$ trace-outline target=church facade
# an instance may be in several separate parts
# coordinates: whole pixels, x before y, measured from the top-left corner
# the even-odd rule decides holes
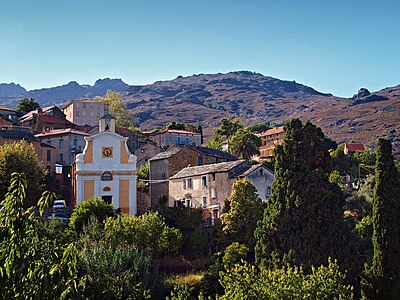
[[[113,204],[114,208],[119,209],[121,213],[128,214],[137,214],[137,196],[136,181],[137,179],[136,166],[137,161],[136,156],[130,153],[127,146],[128,137],[123,137],[115,133],[115,119],[111,116],[107,114],[100,118],[99,133],[85,138],[86,144],[82,154],[77,154],[73,176],[73,192],[75,200],[75,206],[79,205],[82,201],[87,200],[93,197],[99,197],[108,203]]]

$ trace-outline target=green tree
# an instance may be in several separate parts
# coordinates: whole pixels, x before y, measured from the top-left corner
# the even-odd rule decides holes
[[[271,129],[271,127],[264,123],[259,123],[248,127],[247,129],[253,133],[261,133],[266,131],[270,129]]]
[[[121,99],[119,93],[111,91],[107,91],[106,95],[103,97],[96,97],[95,100],[104,103],[108,105],[109,109],[109,113],[115,118],[116,122],[116,126],[127,128],[133,130],[137,130],[136,125],[136,119],[133,114],[128,111],[124,103]]]
[[[221,149],[222,147],[222,143],[234,135],[238,129],[243,128],[243,126],[240,121],[241,120],[237,119],[232,121],[226,118],[222,118],[220,122],[221,126],[216,128],[213,130],[213,134],[210,140],[206,143],[206,147],[214,148],[217,149]]]
[[[245,262],[238,264],[223,272],[220,280],[225,292],[223,296],[216,299],[226,300],[264,300],[287,299],[295,300],[308,299],[330,300],[335,299],[354,299],[353,286],[346,284],[346,275],[340,271],[337,262],[333,262],[329,259],[327,266],[322,265],[317,268],[313,266],[310,273],[304,271],[302,267],[294,266],[295,267],[287,266],[273,270],[265,269],[258,270],[255,266]]]
[[[147,180],[149,179],[150,165],[149,161],[139,167],[137,171],[138,179],[142,179]]]
[[[390,141],[386,139],[379,139],[376,155],[375,177],[376,181],[374,190],[373,207],[373,240],[374,254],[371,268],[369,274],[370,278],[369,282],[372,286],[372,291],[367,292],[368,298],[373,299],[399,299],[400,295],[400,226],[400,175],[395,165],[392,153],[392,146]]]
[[[38,103],[33,99],[35,98],[25,98],[20,100],[16,109],[17,112],[21,112],[26,113],[35,110],[39,109],[40,107],[39,103]]]
[[[105,226],[105,238],[108,243],[119,245],[131,245],[146,252],[155,256],[159,256],[170,253],[175,253],[179,251],[182,245],[182,235],[178,229],[167,226],[163,217],[162,218],[158,212],[149,212],[140,216],[128,215],[122,215],[115,219],[107,219]]]
[[[84,227],[89,223],[90,219],[94,216],[101,224],[109,217],[115,216],[115,212],[112,204],[107,203],[99,197],[95,197],[90,199],[82,201],[76,208],[75,208],[71,216],[70,225],[77,233],[81,233]]]
[[[338,260],[339,264],[354,271],[354,264],[357,260],[354,239],[344,221],[343,212],[344,198],[340,189],[337,185],[328,181],[328,176],[330,172],[330,157],[324,141],[324,133],[310,122],[303,123],[298,119],[294,119],[285,124],[285,136],[282,144],[275,149],[275,177],[272,188],[271,197],[264,211],[264,216],[256,231],[256,258],[259,263],[272,265],[281,259],[304,266],[307,270],[313,265],[320,265],[324,263],[331,257]]]
[[[258,150],[261,145],[261,138],[253,133],[247,129],[240,128],[236,132],[231,138],[229,142],[229,152],[238,157],[244,159],[249,159],[253,156],[259,154],[259,150]]]
[[[64,299],[75,298],[79,289],[83,287],[84,281],[77,279],[77,251],[73,243],[65,247],[58,242],[49,240],[38,235],[38,220],[35,215],[32,207],[25,210],[21,209],[26,197],[27,183],[23,176],[13,172],[8,192],[1,204],[0,217],[0,299]],[[51,195],[47,192],[39,201],[38,205],[40,214],[43,214],[45,208],[51,201]]]
[[[222,231],[227,239],[232,242],[238,242],[246,244],[250,249],[254,249],[255,244],[254,231],[257,226],[257,222],[262,219],[264,206],[258,196],[256,188],[245,178],[235,182],[232,187],[232,191],[228,201],[228,209],[221,216]]]
[[[28,187],[26,191],[27,196],[24,200],[23,207],[25,208],[36,205],[39,198],[43,190],[43,186],[42,183],[46,174],[46,171],[41,161],[40,162],[33,145],[25,141],[20,141],[0,146],[0,201],[7,192],[11,179],[11,174],[15,172],[19,173],[27,183]]]

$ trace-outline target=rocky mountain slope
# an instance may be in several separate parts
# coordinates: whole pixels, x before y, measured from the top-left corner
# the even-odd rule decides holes
[[[0,84],[0,102],[4,105],[11,107],[16,107],[19,100],[26,97],[35,99],[42,106],[44,106],[62,103],[68,100],[84,98],[92,98],[96,96],[101,96],[105,94],[107,90],[120,91],[126,90],[129,86],[120,79],[111,79],[107,78],[97,80],[93,86],[87,85],[81,85],[74,81],[72,81],[67,84],[60,86],[49,88],[38,89],[27,91],[19,85],[13,83],[9,84]]]
[[[397,152],[400,152],[400,85],[371,93],[366,89],[362,89],[351,98],[341,98],[319,92],[311,88],[292,81],[285,81],[248,71],[242,71],[223,74],[202,74],[185,77],[179,76],[175,79],[146,85],[129,86],[119,79],[97,80],[94,86],[80,85],[74,82],[59,87],[29,91],[23,95],[34,98],[43,106],[60,103],[67,100],[102,95],[109,89],[119,91],[128,108],[137,116],[141,129],[146,130],[161,127],[171,120],[203,125],[207,137],[211,135],[212,129],[218,125],[221,118],[239,118],[247,125],[264,122],[276,125],[294,117],[310,120],[322,128],[326,135],[339,142],[362,142],[369,147],[375,147],[376,137],[387,137],[391,139]],[[21,96],[14,98],[14,105],[9,105],[12,101],[4,95],[3,88],[6,87],[10,90],[18,90],[22,93],[24,89],[18,85],[0,85],[0,104],[15,107]]]

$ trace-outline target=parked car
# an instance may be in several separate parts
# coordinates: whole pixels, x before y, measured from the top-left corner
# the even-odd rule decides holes
[[[53,219],[57,220],[66,221],[70,221],[70,217],[65,214],[59,213],[54,213],[50,214],[47,218],[49,220]]]
[[[53,209],[59,209],[66,208],[66,201],[63,199],[58,199],[54,201],[53,205]]]

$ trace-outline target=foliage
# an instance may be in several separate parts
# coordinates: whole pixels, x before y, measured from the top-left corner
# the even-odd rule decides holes
[[[84,296],[90,299],[150,299],[150,289],[154,295],[160,292],[161,280],[157,267],[154,266],[150,256],[146,255],[141,251],[131,246],[114,246],[109,244],[100,243],[89,245],[82,250],[79,256],[79,270],[82,275],[85,274],[90,276],[91,280],[85,291]]]
[[[238,129],[243,128],[243,126],[240,121],[241,120],[237,119],[232,121],[226,118],[222,118],[220,121],[221,125],[220,127],[214,128],[212,138],[206,143],[206,147],[218,149],[222,149],[222,143],[234,135],[238,130]]]
[[[25,98],[20,100],[16,109],[17,112],[20,112],[27,113],[31,111],[39,109],[40,107],[39,103],[38,103],[33,99],[35,98]]]
[[[272,270],[265,269],[257,270],[257,268],[245,262],[236,265],[222,274],[221,281],[226,294],[216,299],[242,300],[251,299],[270,300],[281,299],[324,299],[328,300],[337,299],[354,299],[353,287],[345,283],[346,275],[340,272],[338,264],[329,260],[328,266],[312,267],[309,275],[301,267],[293,266],[295,267],[287,266]]]
[[[45,176],[46,171],[41,161],[40,162],[33,145],[25,141],[20,141],[0,146],[0,201],[7,192],[8,187],[10,186],[11,176],[12,172],[17,172],[23,177],[27,184],[26,197],[22,206],[20,206],[25,208],[36,205],[39,198],[42,192],[43,188],[42,182]]]
[[[375,166],[376,158],[376,153],[373,151],[361,151],[359,152],[355,152],[353,155],[354,159],[360,164],[364,165],[365,166],[369,166],[373,167]]]
[[[369,216],[365,216],[361,221],[356,224],[355,232],[361,237],[372,237],[373,231],[373,225],[371,216],[367,215]]]
[[[247,129],[251,132],[254,133],[261,133],[266,131],[270,129],[271,129],[271,127],[264,123],[259,123],[248,127]]]
[[[345,190],[346,186],[343,182],[342,177],[339,172],[340,171],[334,170],[329,174],[329,178],[328,179],[330,183],[335,183],[343,190]]]
[[[37,231],[38,221],[35,216],[33,208],[21,209],[26,196],[27,183],[23,176],[13,172],[9,190],[5,198],[1,203],[3,206],[0,213],[0,299],[64,299],[76,296],[79,289],[84,288],[84,277],[81,281],[77,279],[77,251],[73,243],[65,247],[56,242],[39,236]],[[52,200],[50,193],[46,193],[39,200],[39,211],[41,215],[45,208]]]
[[[339,171],[340,175],[346,175],[346,174],[350,175],[354,177],[359,175],[358,174],[359,170],[357,161],[354,158],[352,154],[346,155],[344,152],[344,144],[340,145],[334,150],[330,152],[332,164],[332,168],[335,170]]]
[[[136,123],[136,119],[127,109],[124,103],[121,99],[119,93],[111,91],[107,91],[106,95],[103,97],[96,97],[95,100],[103,103],[107,104],[109,109],[109,113],[114,117],[116,122],[116,126],[127,128],[131,130],[136,130],[137,128],[135,127]]]
[[[50,219],[52,220],[43,220],[39,222],[37,230],[39,235],[41,239],[45,239],[50,240],[57,242],[57,244],[62,245],[66,245],[74,242],[76,237],[75,232],[70,229],[69,225],[64,222],[60,220]]]
[[[167,226],[163,217],[158,212],[149,212],[141,216],[127,215],[122,215],[115,219],[109,218],[105,224],[105,240],[114,245],[130,245],[142,250],[151,255],[159,256],[169,253],[176,253],[181,249],[183,236],[178,229]]]
[[[164,128],[166,129],[185,130],[193,132],[202,132],[202,127],[200,126],[201,125],[197,126],[190,124],[178,122],[172,121],[173,122],[169,122]]]
[[[150,164],[148,161],[147,163],[140,166],[137,171],[138,179],[147,180],[149,179],[150,165]]]
[[[258,148],[261,146],[261,138],[253,133],[249,129],[240,128],[236,132],[231,138],[229,142],[229,152],[238,157],[244,159],[249,159],[253,156],[259,154]]]
[[[109,217],[115,216],[115,212],[112,205],[107,203],[99,197],[94,197],[90,199],[85,200],[78,205],[74,210],[71,216],[70,225],[77,233],[81,233],[85,225],[87,225],[91,217],[94,216],[98,219],[101,224],[104,221]]]
[[[360,195],[357,193],[353,193],[353,194],[346,198],[346,202],[344,208],[346,210],[348,210],[354,212],[357,216],[357,218],[361,218],[363,217],[371,214],[372,210],[371,202],[367,201],[367,200],[364,195]]]
[[[400,239],[400,218],[399,214],[400,208],[400,175],[396,167],[392,153],[392,146],[389,140],[385,139],[379,139],[376,154],[375,176],[376,180],[374,191],[373,208],[373,215],[372,219],[373,225],[373,240],[374,254],[371,268],[367,273],[367,281],[372,286],[372,290],[364,289],[368,298],[373,299],[398,299],[400,296]]]
[[[330,257],[338,260],[341,266],[350,269],[355,273],[356,253],[355,240],[345,222],[343,216],[344,198],[339,187],[335,184],[329,183],[328,178],[330,171],[330,157],[324,142],[324,135],[321,129],[309,122],[303,123],[298,119],[294,119],[285,124],[285,136],[282,145],[278,145],[275,151],[275,177],[272,187],[271,196],[264,211],[264,216],[255,232],[257,241],[256,250],[256,256],[257,262],[266,265],[279,265],[281,260],[304,266],[307,270],[313,265],[323,264]]]
[[[246,244],[251,249],[255,247],[254,231],[257,226],[257,222],[262,219],[264,206],[258,196],[256,188],[245,178],[235,182],[232,187],[232,191],[229,200],[228,209],[221,215],[222,231],[227,239],[232,242],[238,242]]]
[[[222,258],[223,266],[227,269],[235,264],[240,262],[241,260],[245,260],[248,252],[249,250],[246,246],[237,242],[235,242],[225,248],[224,254]]]

